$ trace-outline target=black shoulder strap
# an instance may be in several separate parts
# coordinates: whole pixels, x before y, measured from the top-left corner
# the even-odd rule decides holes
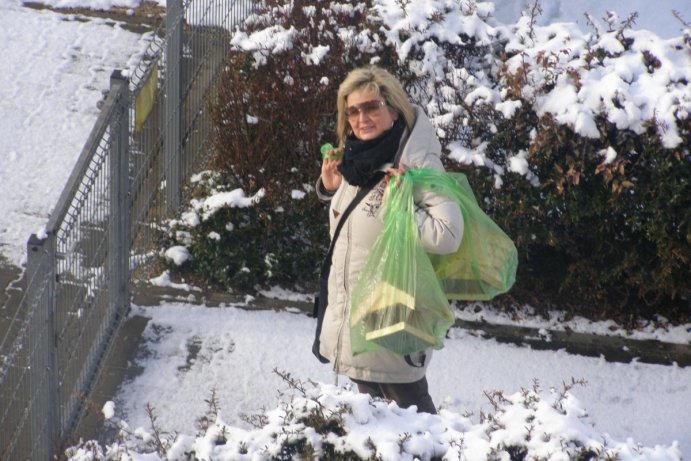
[[[363,198],[367,195],[372,188],[381,181],[386,174],[383,172],[378,172],[372,177],[368,183],[361,188],[343,213],[337,225],[326,256],[322,264],[321,273],[322,278],[328,278],[333,253],[335,245],[341,230],[349,215]]]

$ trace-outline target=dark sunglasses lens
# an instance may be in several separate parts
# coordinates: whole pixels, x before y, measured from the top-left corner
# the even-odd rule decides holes
[[[381,102],[377,101],[371,101],[373,102],[368,102],[363,104],[360,109],[364,114],[370,114],[378,110],[381,106]]]
[[[346,117],[352,118],[356,118],[361,114],[369,115],[373,113],[383,106],[383,101],[371,101],[359,105],[348,108],[345,113]]]

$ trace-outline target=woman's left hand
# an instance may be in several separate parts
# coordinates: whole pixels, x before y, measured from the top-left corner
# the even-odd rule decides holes
[[[405,165],[401,164],[397,167],[399,168],[389,167],[387,170],[386,183],[388,186],[388,183],[392,177],[396,177],[397,185],[400,184],[400,179],[399,177],[404,175],[406,170],[406,169]]]
[[[385,178],[385,184],[386,186],[384,194],[382,198],[382,202],[383,204],[386,200],[389,182],[392,178],[396,178],[396,185],[400,185],[400,181],[401,181],[400,177],[404,175],[406,170],[405,165],[401,164],[396,168],[390,167],[386,170],[387,174]]]

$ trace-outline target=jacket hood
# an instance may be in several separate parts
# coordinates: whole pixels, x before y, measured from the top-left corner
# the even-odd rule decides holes
[[[403,148],[397,157],[397,164],[403,163],[408,166],[417,166],[423,163],[425,157],[429,155],[434,155],[441,158],[441,146],[436,135],[435,129],[430,120],[424,112],[419,106],[415,106],[416,114],[416,120],[412,130],[404,134]]]

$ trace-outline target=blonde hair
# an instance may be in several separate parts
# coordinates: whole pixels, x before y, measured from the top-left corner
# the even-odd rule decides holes
[[[344,147],[346,138],[353,132],[344,113],[347,106],[347,98],[353,91],[373,91],[378,93],[383,99],[389,108],[398,113],[405,121],[408,129],[412,130],[416,119],[415,110],[412,105],[407,94],[400,83],[391,73],[377,66],[368,66],[352,70],[339,87],[337,98],[337,132],[339,147]]]

